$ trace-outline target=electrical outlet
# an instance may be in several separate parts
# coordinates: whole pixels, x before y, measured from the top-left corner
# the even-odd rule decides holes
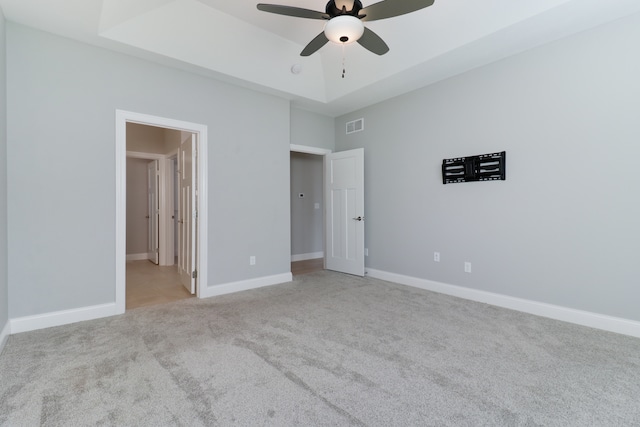
[[[433,258],[434,262],[440,262],[440,253],[438,252],[434,252],[434,256]]]
[[[256,263],[256,257],[254,256],[250,256],[250,260],[249,261],[250,265],[255,265]]]
[[[472,269],[471,264],[470,262],[465,262],[464,265],[464,272],[469,273],[471,273]]]

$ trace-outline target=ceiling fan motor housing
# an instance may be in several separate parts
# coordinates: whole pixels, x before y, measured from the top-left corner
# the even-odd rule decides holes
[[[359,11],[363,8],[362,4],[360,0],[353,0],[353,5],[351,10],[346,10],[343,12],[342,8],[338,8],[335,0],[330,0],[327,4],[325,9],[327,14],[332,18],[342,15],[346,14],[354,16],[358,16]]]

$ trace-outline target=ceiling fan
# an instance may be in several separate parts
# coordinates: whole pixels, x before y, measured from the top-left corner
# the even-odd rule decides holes
[[[289,16],[312,19],[327,20],[324,31],[314,38],[301,52],[300,56],[309,56],[321,48],[329,41],[341,44],[345,44],[357,41],[362,46],[375,54],[382,55],[389,51],[387,44],[375,33],[364,26],[363,22],[389,18],[409,13],[431,6],[435,0],[384,0],[364,8],[360,0],[329,0],[324,13],[318,11],[290,6],[258,3],[257,8],[262,11]]]

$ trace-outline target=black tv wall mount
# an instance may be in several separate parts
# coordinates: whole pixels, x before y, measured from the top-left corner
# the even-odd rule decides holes
[[[454,183],[478,181],[505,180],[506,178],[505,172],[506,152],[503,151],[498,153],[486,154],[448,159],[444,159],[442,165],[442,172],[443,184]]]

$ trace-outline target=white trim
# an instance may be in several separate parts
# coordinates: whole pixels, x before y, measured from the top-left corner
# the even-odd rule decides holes
[[[10,319],[10,329],[12,334],[52,327],[64,325],[77,322],[97,319],[112,316],[117,314],[117,308],[115,303],[105,304],[53,312],[36,315]]]
[[[320,155],[324,155],[328,154],[332,152],[332,150],[315,147],[299,145],[295,144],[290,144],[290,151],[311,154]]]
[[[120,314],[124,313],[126,304],[126,153],[126,130],[127,114],[119,110],[116,110],[116,134],[115,153],[116,159],[115,182],[116,186],[115,215],[115,300],[116,312]]]
[[[206,294],[201,297],[209,297],[233,293],[263,287],[289,282],[293,281],[291,273],[283,273],[283,274],[268,276],[229,283],[207,287],[203,289],[204,293]]]
[[[147,253],[139,253],[137,254],[127,254],[126,257],[126,261],[133,261],[146,260],[149,258],[149,254]]]
[[[0,354],[2,354],[2,352],[6,344],[11,331],[11,328],[10,321],[8,320],[0,333]]]
[[[366,273],[371,277],[444,294],[536,315],[553,319],[640,338],[640,322],[632,320],[569,308],[505,295],[427,280],[368,268]]]
[[[207,288],[208,233],[208,188],[207,184],[208,170],[208,127],[204,125],[132,112],[117,109],[115,113],[116,139],[115,144],[116,166],[115,177],[116,191],[115,262],[115,298],[116,314],[121,314],[125,312],[126,298],[126,156],[126,123],[135,123],[162,127],[185,131],[198,134],[197,142],[198,164],[197,172],[198,198],[197,202],[198,216],[198,241],[197,266],[198,270],[197,289],[197,297],[202,298],[203,290]]]
[[[291,255],[291,262],[301,261],[306,260],[322,258],[324,258],[324,252],[320,251],[322,252],[318,252],[302,254]]]
[[[131,151],[126,151],[126,157],[128,158],[132,158],[150,160],[161,160],[167,158],[167,155],[154,153],[137,152]]]
[[[162,266],[170,266],[175,264],[174,241],[174,227],[175,223],[174,214],[174,192],[175,194],[172,161],[169,157],[159,160],[160,168],[160,219],[159,226],[161,230],[159,244],[159,264]]]

